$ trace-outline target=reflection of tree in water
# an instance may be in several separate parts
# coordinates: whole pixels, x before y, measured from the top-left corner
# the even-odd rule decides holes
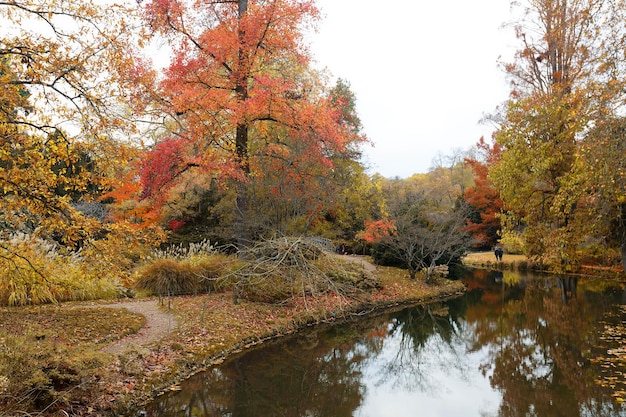
[[[564,304],[568,302],[568,300],[576,298],[576,292],[578,281],[578,277],[557,277],[558,288],[559,287],[561,291],[561,299]]]
[[[423,392],[435,392],[439,389],[438,382],[431,373],[436,369],[448,373],[455,371],[462,377],[465,371],[463,364],[466,362],[460,359],[464,352],[464,346],[459,341],[459,327],[457,322],[450,318],[448,307],[444,304],[434,304],[425,306],[419,306],[401,311],[394,315],[387,343],[397,343],[393,357],[385,363],[378,384],[391,382],[395,386],[401,386],[410,390],[419,390]]]
[[[436,393],[447,388],[437,378],[446,375],[465,377],[466,354],[487,353],[482,369],[494,388],[503,394],[498,416],[626,416],[610,398],[611,391],[595,384],[594,379],[599,375],[589,359],[596,356],[601,321],[621,295],[623,288],[602,287],[599,282],[555,277],[514,279],[507,275],[477,274],[474,282],[468,281],[468,295],[442,304],[408,309],[382,317],[355,321],[350,324],[312,331],[304,335],[251,352],[227,364],[191,379],[175,397],[165,396],[149,410],[150,416],[230,416],[234,417],[263,416],[353,416],[364,400],[366,383],[363,379],[382,368],[375,382]]]
[[[166,396],[152,406],[148,411],[151,416],[277,416],[347,417],[352,415],[363,399],[364,388],[361,384],[361,368],[365,359],[382,346],[375,330],[370,330],[370,337],[362,338],[364,323],[354,323],[354,329],[346,330],[345,325],[340,329],[321,332],[312,331],[289,342],[272,345],[251,352],[220,367],[195,376],[184,384],[184,390],[173,396]]]
[[[499,414],[504,417],[533,415],[544,416],[615,416],[617,408],[607,395],[594,383],[595,373],[590,365],[588,353],[596,342],[596,322],[602,314],[602,307],[577,295],[578,279],[570,277],[551,278],[527,280],[524,298],[506,302],[502,307],[497,330],[488,322],[476,324],[477,344],[490,346],[489,358],[483,365],[483,372],[490,375],[491,385],[502,392],[503,398]],[[473,349],[481,348],[476,344]]]

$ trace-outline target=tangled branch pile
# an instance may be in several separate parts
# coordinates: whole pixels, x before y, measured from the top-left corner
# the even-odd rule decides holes
[[[236,303],[240,298],[256,301],[276,303],[284,303],[296,296],[307,296],[329,292],[342,296],[348,296],[357,292],[378,288],[380,284],[374,276],[359,265],[343,262],[309,239],[302,237],[283,237],[259,242],[241,253],[241,257],[246,260],[245,266],[236,271],[236,284],[233,294]]]

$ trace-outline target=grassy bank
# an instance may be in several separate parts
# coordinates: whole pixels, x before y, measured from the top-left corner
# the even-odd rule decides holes
[[[123,415],[196,372],[226,359],[231,355],[256,346],[267,340],[289,334],[318,323],[349,319],[356,315],[379,312],[394,307],[438,300],[461,295],[465,289],[460,282],[437,279],[427,284],[422,280],[409,281],[406,271],[390,268],[378,267],[375,273],[382,288],[345,297],[328,294],[293,298],[289,303],[279,305],[245,301],[235,304],[229,292],[204,295],[174,297],[165,301],[162,307],[174,316],[178,325],[166,336],[156,343],[132,346],[118,353],[108,353],[102,350],[116,341],[138,331],[144,323],[142,315],[119,308],[105,307],[97,303],[79,303],[2,309],[0,333],[5,351],[2,357],[12,362],[0,368],[17,372],[30,392],[8,396],[9,390],[16,387],[2,387],[4,375],[0,375],[0,397],[5,415],[56,415],[90,416]],[[27,398],[32,401],[33,395],[38,399],[34,404],[41,404],[40,414],[36,414],[22,406]]]
[[[549,273],[553,270],[549,265],[541,264],[528,259],[525,255],[509,254],[504,254],[502,261],[496,261],[493,252],[475,252],[467,255],[463,260],[463,264],[473,267],[492,269],[504,269],[522,271],[539,271]],[[569,272],[568,274],[575,275],[600,276],[606,278],[626,279],[626,275],[620,265],[616,265],[611,267],[598,265],[589,263],[578,265],[576,271]]]
[[[493,252],[475,252],[473,253],[469,253],[463,260],[463,264],[470,266],[484,268],[498,268],[496,267],[511,269],[528,269],[533,266],[529,261],[527,257],[523,255],[511,254],[504,254],[501,262],[496,260]]]

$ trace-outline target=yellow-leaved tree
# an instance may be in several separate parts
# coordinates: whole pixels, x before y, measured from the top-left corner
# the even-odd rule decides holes
[[[491,168],[489,176],[499,190],[506,212],[502,220],[504,233],[517,232],[522,237],[527,256],[549,263],[557,270],[570,271],[578,269],[587,248],[595,244],[608,250],[615,247],[615,236],[620,236],[623,258],[626,263],[626,224],[621,203],[625,191],[614,184],[623,184],[623,145],[617,129],[604,127],[619,125],[618,115],[624,101],[624,72],[626,61],[623,52],[626,45],[626,2],[619,0],[539,0],[515,3],[522,9],[521,19],[515,27],[520,46],[514,61],[504,67],[511,80],[511,98],[506,104],[501,127],[494,137],[502,150],[501,160]],[[616,174],[589,176],[593,172],[600,173],[600,166],[602,171]],[[619,233],[609,233],[609,224],[619,229]],[[606,220],[600,216],[601,210],[612,218]],[[590,149],[604,149],[599,153]]]
[[[93,282],[110,275],[99,272],[116,270],[105,264],[117,265],[99,256],[88,266],[76,264],[75,282],[64,282],[68,271],[60,268],[70,257],[78,262],[93,253],[113,253],[109,246],[113,241],[126,245],[133,235],[130,225],[107,222],[106,208],[96,199],[114,187],[114,175],[130,158],[131,147],[123,144],[135,133],[129,104],[131,81],[137,74],[132,45],[140,41],[134,26],[134,10],[116,4],[63,1],[16,0],[0,4],[0,176],[0,302],[21,303],[52,301],[86,294],[84,283],[97,291],[111,292],[111,286],[103,282],[95,286]],[[81,256],[75,256],[78,248],[82,248]],[[59,259],[52,262],[51,252]]]

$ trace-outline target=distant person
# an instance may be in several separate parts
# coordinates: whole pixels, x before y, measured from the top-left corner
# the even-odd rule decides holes
[[[340,244],[342,245],[338,246],[337,251],[338,254],[345,255],[346,253],[345,245],[344,244]]]
[[[502,261],[503,255],[503,250],[501,247],[497,247],[494,251],[495,256],[497,261]]]

